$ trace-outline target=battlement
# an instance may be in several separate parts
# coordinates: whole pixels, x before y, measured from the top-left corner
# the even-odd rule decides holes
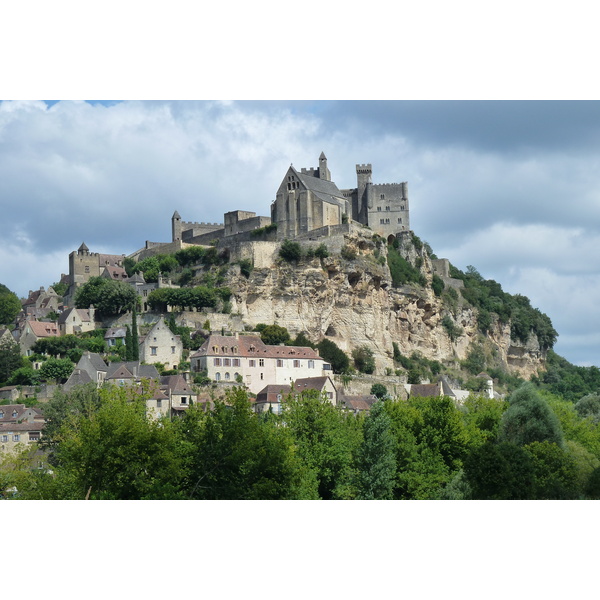
[[[301,168],[301,174],[305,174],[311,176],[315,176],[316,170],[314,167],[311,167],[307,168]]]
[[[223,223],[219,223],[199,222],[181,222],[182,226],[187,229],[188,228],[192,228],[198,226],[198,227],[203,226],[208,226],[223,227],[224,225]]]
[[[357,174],[372,174],[372,165],[370,164],[357,164],[356,166],[356,170]]]
[[[381,188],[398,188],[399,186],[406,185],[407,182],[404,182],[400,183],[381,183],[373,184],[373,187],[378,189]]]

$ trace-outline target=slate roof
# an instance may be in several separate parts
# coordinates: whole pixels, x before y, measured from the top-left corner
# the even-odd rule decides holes
[[[63,386],[64,390],[69,390],[76,386],[81,385],[85,385],[90,383],[94,383],[94,381],[90,375],[86,370],[75,368],[68,379]]]
[[[314,377],[297,379],[294,383],[294,389],[298,391],[309,389],[313,389],[321,391],[323,390],[327,381],[330,378],[326,376],[321,376],[319,377]]]
[[[314,193],[317,197],[326,202],[337,205],[344,204],[346,200],[342,193],[334,182],[318,178],[305,173],[298,172],[294,167],[292,167],[301,183],[308,189]]]
[[[351,396],[343,396],[339,397],[338,402],[344,407],[356,411],[369,411],[372,405],[377,401],[376,397],[372,395],[366,396],[356,395]]]
[[[410,390],[410,397],[434,397],[442,395],[442,386],[440,382],[432,384],[412,384]]]
[[[165,386],[169,389],[171,393],[176,394],[190,394],[194,393],[192,389],[186,381],[182,375],[170,375],[168,376],[161,376],[160,379],[161,384]]]
[[[128,362],[122,362],[112,363],[108,368],[107,375],[107,379],[111,378],[115,379],[134,378],[138,378],[159,379],[159,373],[154,365],[144,365],[134,361],[130,361]],[[119,375],[119,373],[123,373],[125,375]]]

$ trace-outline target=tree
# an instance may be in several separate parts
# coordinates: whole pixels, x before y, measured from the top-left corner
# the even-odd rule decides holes
[[[23,366],[23,360],[21,356],[19,347],[17,343],[11,340],[2,339],[4,340],[0,340],[0,384],[8,381],[13,372]]]
[[[353,496],[352,483],[357,479],[353,465],[353,457],[361,441],[361,422],[352,416],[348,416],[339,408],[320,396],[315,390],[302,392],[298,397],[288,396],[282,417],[287,429],[291,433],[299,458],[314,475],[317,483],[319,497],[323,499],[341,499]]]
[[[18,297],[4,285],[0,283],[0,324],[6,325],[10,325],[22,308],[21,303]]]
[[[374,384],[373,384],[370,390],[371,394],[376,396],[380,400],[386,397],[387,393],[387,389],[386,386],[380,383],[376,383]]]
[[[600,423],[600,394],[592,393],[584,396],[575,403],[575,409],[581,418],[590,418],[595,423]]]
[[[392,499],[395,484],[396,466],[396,441],[391,431],[391,419],[384,409],[383,402],[377,401],[371,408],[368,416],[365,420],[363,428],[364,439],[358,449],[357,456],[357,465],[358,469],[357,480],[357,499]]]
[[[499,440],[523,446],[530,443],[547,441],[562,445],[563,435],[559,420],[547,404],[536,391],[532,384],[528,383],[523,385],[509,397],[509,407],[503,415],[500,423]]]
[[[137,302],[137,294],[131,286],[121,281],[112,280],[102,277],[91,277],[77,292],[75,296],[75,304],[77,308],[87,308],[93,304],[100,314],[109,316],[124,313],[132,308]]]
[[[354,349],[352,352],[354,363],[358,371],[367,374],[372,374],[375,370],[375,361],[373,351],[366,345]]]
[[[45,380],[53,380],[59,383],[66,381],[71,374],[74,368],[73,363],[68,359],[63,359],[51,358],[44,362],[39,371],[40,373],[40,377]]]
[[[54,475],[63,488],[63,497],[77,499],[88,497],[92,499],[177,499],[182,497],[182,481],[186,475],[184,451],[186,447],[178,437],[170,420],[151,420],[146,418],[145,395],[138,395],[134,391],[114,386],[100,390],[101,401],[98,407],[84,413],[70,414],[65,418],[54,438],[58,442],[54,449]]]
[[[190,454],[189,497],[200,499],[275,499],[312,498],[316,497],[314,486],[306,485],[308,471],[294,452],[292,439],[287,428],[280,427],[276,421],[268,415],[262,418],[253,413],[246,392],[241,388],[235,388],[227,397],[226,403],[216,399],[213,412],[204,413],[192,407],[187,411],[181,426],[185,430]]]
[[[324,339],[316,345],[321,357],[326,361],[331,364],[334,373],[343,373],[348,371],[350,364],[348,356],[332,341],[327,339]]]
[[[530,499],[533,495],[534,483],[534,470],[530,455],[518,445],[504,442],[499,444],[490,443],[474,448],[464,461],[464,473],[470,487],[473,499],[488,500]]]
[[[126,325],[125,344],[125,361],[133,361],[133,354],[131,330],[129,326],[130,325]]]
[[[287,328],[275,324],[264,327],[261,332],[261,338],[264,343],[268,345],[288,344],[291,340]]]

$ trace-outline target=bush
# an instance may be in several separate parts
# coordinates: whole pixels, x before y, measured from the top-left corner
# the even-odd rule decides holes
[[[367,374],[372,374],[375,370],[375,361],[372,350],[367,346],[362,346],[352,351],[352,356],[354,360],[355,367],[361,372]]]
[[[434,274],[432,278],[432,284],[431,286],[433,291],[436,296],[440,297],[445,287],[445,285],[442,279],[436,274]]]
[[[463,329],[456,325],[449,316],[445,316],[442,320],[442,325],[445,329],[451,341],[453,342],[460,337],[463,333]]]
[[[393,244],[388,247],[388,255],[387,259],[388,265],[392,279],[392,286],[397,287],[410,283],[415,283],[424,287],[427,281],[421,272],[402,257]]]
[[[249,278],[251,273],[253,269],[253,264],[251,260],[249,259],[242,259],[239,264],[240,264],[240,270],[241,274],[245,276],[247,278]]]
[[[328,258],[329,254],[328,247],[323,243],[319,245],[315,251],[315,256],[320,259]]]
[[[302,255],[302,249],[299,243],[290,241],[286,239],[282,244],[279,252],[279,256],[284,260],[289,263],[293,262],[297,262],[301,259]]]
[[[341,252],[341,257],[346,260],[352,260],[356,259],[357,255],[355,251],[354,251],[350,246],[346,245],[342,247]]]
[[[330,364],[334,373],[343,373],[348,371],[350,366],[350,362],[348,357],[332,340],[325,339],[317,344],[317,348],[321,357]]]
[[[380,383],[377,383],[372,385],[370,392],[371,394],[376,396],[377,398],[382,399],[386,397],[387,393],[387,387]]]

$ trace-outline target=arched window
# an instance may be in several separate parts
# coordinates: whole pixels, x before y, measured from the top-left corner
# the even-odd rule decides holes
[[[227,372],[225,374],[225,380],[230,380],[230,374],[231,373]]]
[[[215,375],[215,379],[217,382],[221,380],[221,374],[217,372]]]

